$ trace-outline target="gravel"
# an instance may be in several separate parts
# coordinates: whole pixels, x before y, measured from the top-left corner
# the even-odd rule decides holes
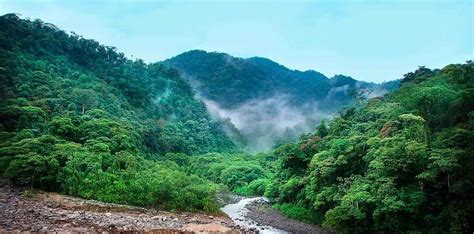
[[[262,200],[257,200],[249,204],[245,207],[250,211],[246,213],[246,218],[253,220],[262,225],[271,226],[281,230],[287,231],[291,233],[322,233],[326,234],[331,232],[323,229],[319,226],[313,225],[288,218],[284,216],[279,212],[273,208],[271,206],[269,203]]]

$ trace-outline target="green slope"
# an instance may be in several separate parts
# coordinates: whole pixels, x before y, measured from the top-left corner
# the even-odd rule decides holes
[[[423,67],[406,75],[399,90],[381,98],[370,99],[360,108],[349,108],[327,125],[321,125],[316,133],[304,136],[298,143],[284,145],[274,152],[280,161],[277,165],[276,173],[265,193],[278,203],[277,208],[289,216],[318,224],[337,231],[350,233],[367,232],[445,232],[468,233],[473,232],[474,208],[474,64],[470,61],[465,64],[449,65],[440,70],[431,70]]]
[[[213,185],[198,178],[188,176],[175,165],[164,166],[144,159],[157,157],[171,152],[176,153],[193,154],[211,152],[230,152],[236,149],[219,124],[211,119],[203,103],[195,98],[193,90],[175,71],[160,64],[145,64],[142,60],[130,61],[112,47],[104,46],[93,40],[89,40],[74,34],[69,34],[39,20],[32,21],[21,19],[13,14],[0,16],[0,171],[17,184],[64,192],[88,198],[142,205],[158,205],[173,209],[216,209],[212,201]],[[189,191],[201,192],[202,197],[197,197]]]

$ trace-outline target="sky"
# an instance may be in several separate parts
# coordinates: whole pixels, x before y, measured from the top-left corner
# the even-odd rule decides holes
[[[39,19],[51,23],[68,32],[72,31],[87,38],[96,40],[105,45],[114,46],[130,58],[154,62],[161,61],[192,49],[224,52],[239,57],[266,57],[292,69],[318,71],[328,76],[339,74],[348,75],[360,80],[379,82],[401,78],[406,73],[422,65],[432,68],[441,68],[450,63],[460,63],[474,59],[474,1],[428,1],[424,0],[400,1],[262,1],[158,1],[66,0],[62,1],[0,0],[0,14],[19,13],[22,18]]]

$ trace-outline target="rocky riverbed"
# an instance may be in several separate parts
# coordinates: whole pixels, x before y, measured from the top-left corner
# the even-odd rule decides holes
[[[288,218],[279,213],[277,210],[273,209],[269,203],[264,199],[255,199],[244,206],[248,211],[244,217],[248,220],[252,220],[259,225],[272,227],[275,232],[270,231],[269,233],[278,233],[282,231],[289,233],[322,233],[326,234],[331,232],[325,230],[320,227]]]
[[[213,216],[201,213],[188,213],[184,212],[176,213],[115,204],[106,203],[90,200],[86,200],[54,193],[36,191],[31,194],[25,194],[24,189],[11,186],[7,181],[0,179],[0,233],[10,232],[17,233],[22,231],[43,232],[129,232],[152,233],[178,233],[211,232],[233,232],[250,231],[236,226],[233,221],[224,215],[220,216]]]
[[[265,198],[261,197],[255,197],[253,198],[243,198],[239,201],[235,203],[229,204],[220,209],[225,213],[233,220],[236,224],[249,229],[257,231],[264,234],[287,233],[286,231],[275,228],[274,227],[262,224],[246,216],[250,211],[246,208],[251,204],[264,204],[259,201],[265,201]]]
[[[70,233],[113,232],[156,233],[271,233],[329,233],[319,227],[286,218],[273,209],[269,203],[263,198],[248,198],[233,196],[224,203],[223,211],[228,214],[215,216],[202,213],[172,212],[102,202],[82,199],[55,193],[35,191],[25,193],[25,189],[12,186],[5,180],[0,177],[0,233],[19,233],[24,231],[33,232],[66,232]]]

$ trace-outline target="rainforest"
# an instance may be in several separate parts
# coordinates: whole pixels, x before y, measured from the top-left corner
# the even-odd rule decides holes
[[[24,198],[36,193],[58,194],[106,203],[113,203],[170,212],[222,216],[222,196],[261,197],[268,199],[267,208],[287,218],[318,227],[327,232],[356,233],[387,232],[472,233],[474,214],[474,62],[449,64],[438,68],[420,67],[388,82],[366,82],[344,75],[328,77],[316,71],[297,71],[262,57],[240,58],[223,53],[192,50],[160,62],[147,62],[126,57],[120,49],[64,31],[52,24],[38,20],[25,19],[15,14],[6,14],[0,17],[0,168],[2,185],[21,190]],[[0,221],[0,227],[8,229],[8,224]]]

